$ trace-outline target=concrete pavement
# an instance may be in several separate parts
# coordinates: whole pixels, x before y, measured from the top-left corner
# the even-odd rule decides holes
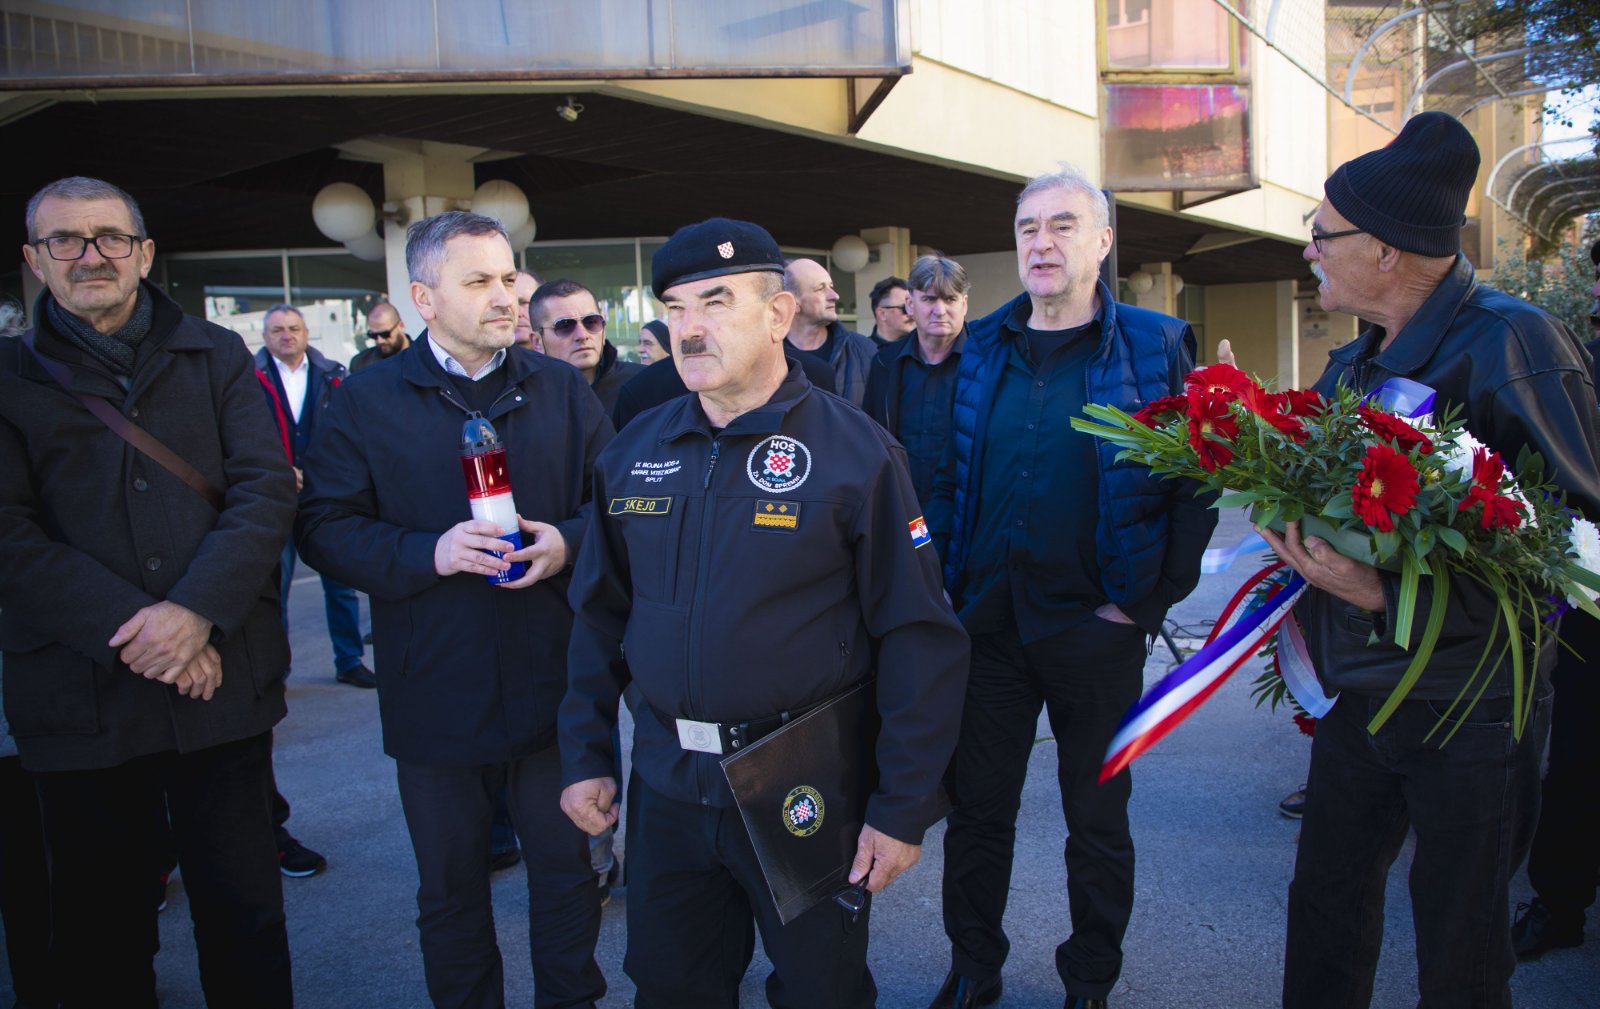
[[[1131,813],[1138,858],[1136,903],[1126,942],[1126,967],[1110,1003],[1117,1009],[1278,1006],[1285,904],[1299,824],[1279,816],[1275,804],[1303,781],[1310,743],[1281,711],[1274,716],[1253,708],[1247,685],[1260,669],[1254,662],[1237,673],[1199,713],[1135,765]],[[415,869],[395,789],[393,763],[382,754],[374,693],[335,683],[318,579],[302,570],[289,603],[296,665],[290,684],[290,715],[277,731],[276,764],[280,787],[293,806],[291,832],[329,858],[330,869],[318,878],[283,880],[299,1007],[306,1009],[427,1009],[415,927]],[[1042,721],[1024,797],[1007,928],[1013,944],[1000,1009],[1054,1009],[1063,1001],[1052,952],[1068,931],[1062,849],[1066,836],[1054,777],[1055,743]],[[871,957],[884,1009],[923,1009],[945,973],[949,954],[940,921],[941,825],[928,833],[921,863],[876,899]],[[1587,945],[1520,966],[1512,985],[1520,1009],[1600,1009],[1600,925],[1591,914]],[[1406,880],[1410,844],[1389,878],[1386,933],[1373,1007],[1416,1005],[1414,954]],[[171,886],[157,965],[162,1005],[174,1009],[203,1007],[181,874]],[[532,1005],[522,869],[497,874],[494,891],[509,1006]],[[1195,594],[1174,610],[1171,619],[1193,637],[1256,565],[1248,554],[1229,572],[1206,576]],[[624,913],[620,896],[606,908],[598,955],[610,985],[605,1009],[632,1006],[632,985],[622,972]],[[743,1004],[761,1007],[766,968],[759,956],[745,982]],[[1225,515],[1214,543],[1228,545],[1247,531],[1241,516]],[[1172,658],[1159,643],[1145,671],[1149,683],[1166,673]],[[0,957],[0,1005],[10,1005],[9,975]],[[1525,876],[1514,889],[1514,900],[1529,898]]]

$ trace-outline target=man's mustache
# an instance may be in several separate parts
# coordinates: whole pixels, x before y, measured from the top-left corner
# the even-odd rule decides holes
[[[687,356],[704,353],[706,349],[706,345],[703,338],[686,337],[679,340],[679,348],[680,352],[683,356]]]
[[[102,279],[109,280],[116,280],[118,275],[116,268],[110,264],[101,264],[97,265],[75,266],[69,273],[69,280],[73,282],[79,282]]]

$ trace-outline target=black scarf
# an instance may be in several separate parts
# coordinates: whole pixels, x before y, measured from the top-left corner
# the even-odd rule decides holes
[[[69,342],[106,366],[113,374],[125,377],[131,375],[138,346],[149,335],[153,320],[153,300],[141,283],[138,290],[135,307],[128,321],[114,333],[102,334],[91,324],[63,308],[53,295],[45,300],[45,308],[51,327]]]

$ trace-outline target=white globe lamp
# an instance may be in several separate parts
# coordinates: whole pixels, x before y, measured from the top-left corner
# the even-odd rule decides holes
[[[1127,285],[1132,292],[1138,295],[1148,294],[1154,288],[1154,279],[1151,274],[1143,270],[1136,270],[1127,277]]]
[[[529,203],[526,195],[516,184],[503,180],[492,180],[479,186],[474,193],[471,206],[473,212],[496,219],[510,233],[516,233],[530,220]]]
[[[336,182],[326,186],[314,197],[312,210],[313,220],[320,232],[333,241],[344,243],[372,232],[376,218],[374,204],[366,192],[358,186],[345,182]]]
[[[519,228],[509,234],[509,242],[514,252],[524,249],[533,242],[536,232],[536,220],[530,215],[525,223]]]
[[[870,251],[866,242],[857,235],[846,235],[839,238],[831,247],[831,259],[833,264],[845,272],[854,273],[866,266],[870,257]]]
[[[382,261],[387,253],[384,239],[375,232],[370,230],[344,243],[347,250],[358,259],[370,262]]]

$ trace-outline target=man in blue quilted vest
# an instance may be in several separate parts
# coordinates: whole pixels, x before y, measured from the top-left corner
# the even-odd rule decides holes
[[[1167,609],[1196,586],[1200,559],[1217,519],[1194,486],[1155,479],[1144,466],[1116,462],[1117,448],[1071,429],[1086,403],[1109,403],[1131,412],[1154,398],[1180,392],[1195,353],[1195,337],[1186,322],[1116,302],[1097,274],[1113,243],[1107,200],[1076,168],[1065,167],[1029,181],[1019,198],[1013,227],[1024,293],[970,327],[958,374],[949,443],[927,510],[951,599],[972,638],[971,670],[951,780],[955,804],[945,841],[944,923],[952,945],[952,969],[929,1008],[985,1006],[999,998],[1009,944],[1002,925],[1012,866],[1016,819],[1039,712],[1047,709],[1058,748],[1058,774],[1068,835],[1065,854],[1072,932],[1055,954],[1069,1007],[1103,1007],[1122,966],[1121,945],[1134,901],[1134,853],[1126,810],[1132,784],[1126,770],[1104,785],[1096,783],[1103,756],[1122,715],[1140,694],[1149,638],[1159,631]]]

